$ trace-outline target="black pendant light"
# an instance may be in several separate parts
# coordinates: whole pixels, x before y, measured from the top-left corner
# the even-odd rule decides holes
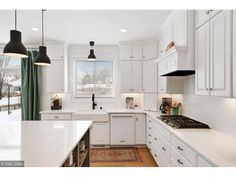
[[[34,64],[37,65],[43,66],[47,66],[51,64],[51,62],[48,56],[47,55],[47,49],[44,45],[44,20],[43,15],[45,14],[43,14],[45,10],[42,10],[42,46],[39,46],[39,54],[36,58]]]
[[[10,42],[6,44],[5,48],[4,46],[3,54],[9,56],[22,58],[26,58],[28,57],[26,48],[25,47],[22,43],[21,40],[21,32],[19,31],[17,31],[17,12],[15,9],[15,30],[11,30],[10,33]]]
[[[88,60],[93,61],[97,60],[96,59],[96,55],[95,57],[94,52],[93,45],[94,47],[94,41],[90,41],[90,47],[91,45],[90,53],[88,57]]]

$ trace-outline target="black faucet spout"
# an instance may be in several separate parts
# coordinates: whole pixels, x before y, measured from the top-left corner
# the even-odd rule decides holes
[[[93,92],[92,97],[92,108],[94,111],[95,107],[96,105],[97,107],[97,103],[95,101],[95,96]]]

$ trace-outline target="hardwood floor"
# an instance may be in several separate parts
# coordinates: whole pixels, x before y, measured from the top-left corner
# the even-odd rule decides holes
[[[157,165],[150,152],[148,149],[149,148],[138,148],[139,153],[142,159],[142,162],[102,162],[90,163],[90,166],[93,167],[157,167]]]

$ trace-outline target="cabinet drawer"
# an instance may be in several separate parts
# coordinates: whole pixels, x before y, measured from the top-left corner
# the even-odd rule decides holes
[[[171,157],[173,161],[181,167],[191,167],[192,165],[179,153],[175,150],[176,149],[172,147],[171,150]]]
[[[58,114],[42,114],[41,116],[43,121],[44,120],[71,120],[72,118],[71,114],[60,113]]]
[[[213,167],[213,165],[212,165],[200,156],[198,154],[197,161],[197,166],[200,167]]]
[[[158,121],[151,120],[151,129],[155,129],[157,131],[168,141],[170,141],[170,132],[166,129],[160,125],[158,125],[160,124],[156,122]]]
[[[152,146],[151,153],[154,159],[160,168],[161,167],[166,167],[170,166],[168,162],[164,159],[159,150],[156,149],[156,147]]]
[[[170,144],[164,139],[160,133],[155,130],[153,130],[152,139],[153,137],[152,141],[155,146],[160,152],[164,159],[170,164],[170,153],[171,155],[170,148]]]
[[[171,157],[171,167],[180,167],[178,163],[179,162],[176,162],[174,158]]]
[[[177,152],[178,152],[186,159],[193,165],[191,166],[196,166],[196,158],[197,154],[192,150],[188,147],[182,142],[174,136],[172,134],[171,139],[171,143],[173,147],[174,147]]]

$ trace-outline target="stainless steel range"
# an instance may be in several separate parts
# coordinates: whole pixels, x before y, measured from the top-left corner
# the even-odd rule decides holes
[[[198,128],[200,129],[205,128],[209,129],[210,127],[207,125],[198,121],[192,119],[181,115],[162,115],[160,118],[161,120],[170,126],[174,128],[180,129],[181,128],[185,128],[183,129],[190,128],[194,128],[194,129]]]

